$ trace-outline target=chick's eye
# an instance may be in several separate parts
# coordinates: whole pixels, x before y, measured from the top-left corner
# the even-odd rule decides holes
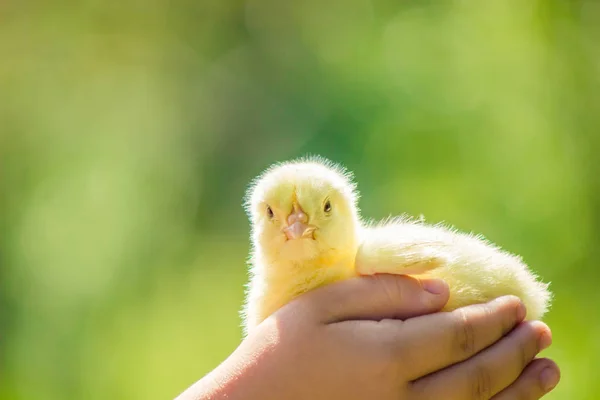
[[[332,208],[331,203],[328,199],[328,202],[327,200],[324,206],[324,211],[326,212],[330,212]]]
[[[270,206],[267,206],[267,214],[268,218],[272,219],[274,216],[274,214]]]

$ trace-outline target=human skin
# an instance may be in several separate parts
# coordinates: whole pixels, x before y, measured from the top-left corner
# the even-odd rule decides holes
[[[484,304],[468,306],[451,312],[438,312],[448,300],[449,292],[446,284],[438,280],[419,280],[408,276],[377,275],[369,277],[360,277],[332,284],[304,294],[280,309],[256,328],[223,363],[180,395],[176,400],[328,399],[358,400],[363,399],[422,399],[473,400],[538,399],[553,388],[561,377],[557,365],[548,359],[534,357],[551,343],[551,330],[541,321],[523,321],[526,310],[517,297],[506,296]]]

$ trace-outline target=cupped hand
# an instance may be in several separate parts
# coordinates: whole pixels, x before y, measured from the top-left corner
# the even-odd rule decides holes
[[[559,370],[555,363],[547,359],[535,359],[536,355],[551,344],[551,333],[548,327],[539,321],[523,322],[525,311],[523,304],[514,296],[503,297],[485,304],[469,306],[450,312],[438,312],[448,300],[448,287],[442,282],[395,275],[376,275],[351,279],[323,287],[304,294],[280,309],[255,329],[225,362],[182,394],[178,399],[339,399],[346,400],[381,399],[446,399],[450,400],[489,399],[538,399],[553,388],[559,380]]]

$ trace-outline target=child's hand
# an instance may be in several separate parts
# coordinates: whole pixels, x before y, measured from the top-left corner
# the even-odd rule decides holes
[[[448,313],[435,313],[448,301],[448,287],[440,281],[421,281],[405,276],[381,275],[370,277],[361,277],[337,283],[309,292],[283,307],[260,325],[223,364],[181,395],[179,399],[312,399],[316,400],[387,399],[538,399],[558,382],[559,369],[551,360],[539,359],[532,362],[537,353],[551,343],[550,329],[542,322],[523,322],[524,308],[517,298],[506,297],[481,305],[470,306]],[[541,376],[555,377],[544,383]]]

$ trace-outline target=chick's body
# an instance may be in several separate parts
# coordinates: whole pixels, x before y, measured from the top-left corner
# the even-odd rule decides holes
[[[540,319],[546,311],[551,297],[547,284],[539,282],[536,277],[519,258],[487,242],[483,238],[458,232],[442,225],[428,225],[423,222],[400,217],[369,225],[361,221],[357,204],[358,195],[349,173],[323,158],[310,158],[278,164],[269,169],[255,181],[249,192],[246,204],[252,227],[252,252],[250,260],[250,276],[243,313],[243,327],[246,334],[275,311],[299,295],[317,287],[354,276],[381,273],[402,274],[441,278],[450,285],[450,298],[444,310],[449,311],[465,305],[484,302],[500,296],[510,294],[518,296],[527,307],[527,319]]]

